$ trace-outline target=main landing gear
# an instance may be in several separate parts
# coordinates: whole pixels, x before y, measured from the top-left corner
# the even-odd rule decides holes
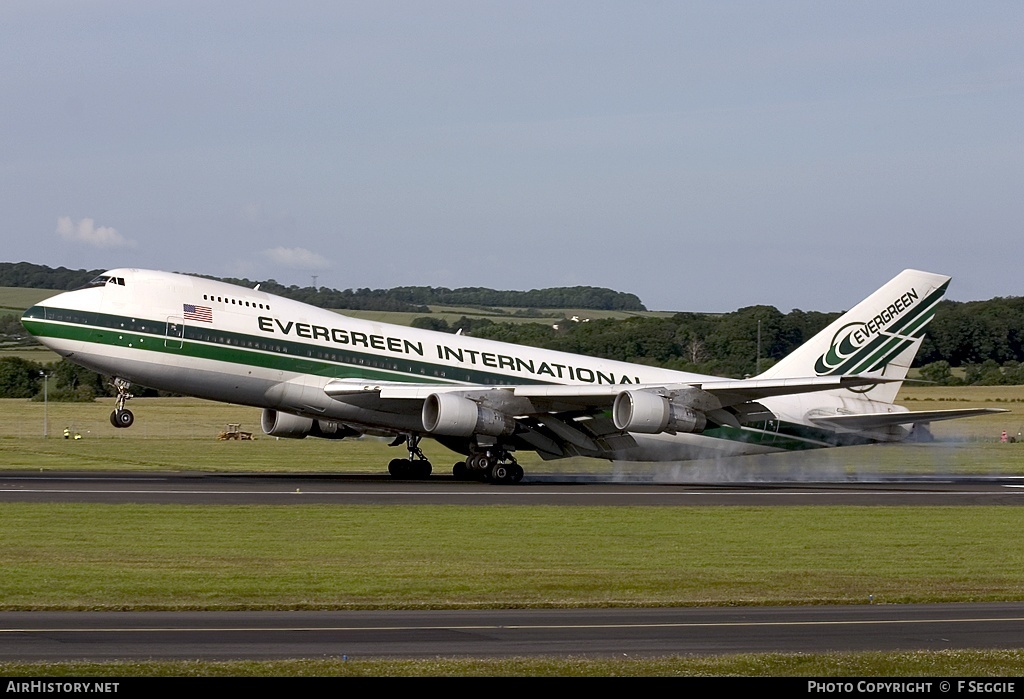
[[[496,446],[484,448],[476,447],[464,461],[456,463],[453,468],[453,474],[456,480],[465,481],[473,480],[501,484],[519,483],[524,478],[524,471],[508,450]],[[410,434],[397,436],[390,446],[406,445],[410,456],[406,459],[394,459],[389,462],[388,471],[394,479],[426,479],[432,472],[431,464],[419,447],[421,439],[420,435]]]
[[[509,484],[521,482],[525,472],[511,453],[504,449],[497,447],[493,447],[482,451],[474,451],[467,457],[466,461],[457,463],[453,468],[453,474],[456,480],[474,480],[487,481],[499,484]]]
[[[117,428],[128,428],[134,423],[134,417],[133,412],[125,408],[125,402],[133,397],[129,390],[131,385],[128,381],[115,377],[111,383],[117,392],[116,404],[115,409],[110,415],[110,421],[113,426]]]
[[[418,445],[421,439],[420,435],[406,435],[403,439],[400,435],[391,445],[396,446],[405,441],[410,457],[406,459],[392,459],[389,464],[388,471],[393,478],[402,479],[426,479],[432,471],[432,466]]]

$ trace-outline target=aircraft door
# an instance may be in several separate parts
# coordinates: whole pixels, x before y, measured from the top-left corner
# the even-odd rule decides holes
[[[165,336],[165,347],[172,349],[181,349],[183,345],[184,325],[184,319],[176,316],[167,316]]]

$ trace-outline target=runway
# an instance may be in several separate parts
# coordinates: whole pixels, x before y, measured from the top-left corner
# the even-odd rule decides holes
[[[309,658],[400,658],[550,656],[622,657],[627,656],[702,655],[767,652],[816,653],[831,651],[985,649],[1024,648],[1024,603],[943,605],[869,605],[830,607],[785,607],[646,609],[238,612],[0,612],[0,659],[11,661],[183,659],[207,660]]]
[[[539,476],[515,486],[456,481],[450,477],[432,477],[425,481],[395,481],[386,476],[304,474],[264,475],[219,473],[87,472],[1,471],[0,476],[0,502],[72,502],[178,504],[262,504],[467,505],[710,506],[877,505],[1024,505],[1024,479],[973,477],[860,478],[856,481],[729,483],[619,483],[582,476]]]
[[[1024,648],[1024,603],[989,604],[667,608],[228,612],[0,612],[0,660],[214,659],[261,659],[313,657],[496,657],[553,655],[618,656],[982,648]],[[396,481],[377,476],[249,475],[206,473],[52,472],[0,471],[0,503],[169,503],[199,505],[271,504],[456,505],[656,506],[929,505],[1024,505],[1024,489],[1019,479],[881,478],[838,483],[678,484],[580,482],[580,478],[543,478],[511,486],[459,482],[439,476],[426,481]]]

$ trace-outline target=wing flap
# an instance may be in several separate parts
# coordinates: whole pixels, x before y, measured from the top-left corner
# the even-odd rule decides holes
[[[830,376],[763,380],[753,379],[710,381],[689,383],[592,385],[559,385],[515,386],[514,391],[516,396],[528,398],[536,402],[552,401],[569,402],[590,407],[609,407],[620,393],[629,390],[645,390],[667,395],[698,390],[713,396],[721,408],[748,403],[769,397],[874,385],[890,382],[894,380],[875,375],[857,375],[853,376]]]
[[[920,424],[938,421],[978,416],[998,413],[1009,412],[1006,408],[974,408],[972,409],[955,409],[920,411],[904,411],[888,413],[871,413],[824,416],[811,416],[810,418],[815,424],[828,425],[848,430],[868,430],[896,425]]]
[[[706,382],[692,386],[711,394],[725,407],[743,404],[771,397],[876,385],[895,381],[881,376],[865,374],[861,375],[809,377],[784,379],[754,379]]]

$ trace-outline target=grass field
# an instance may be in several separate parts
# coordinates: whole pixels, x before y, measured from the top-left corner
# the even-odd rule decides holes
[[[1024,541],[1019,537],[1020,507],[727,507],[359,506],[303,505],[300,493],[292,505],[182,506],[5,503],[0,528],[0,607],[7,609],[291,609],[701,606],[706,605],[782,605],[1024,600]]]
[[[675,678],[740,677],[762,678],[781,677],[872,677],[948,678],[961,677],[1017,678],[1024,667],[1024,652],[1013,650],[965,650],[967,651],[826,653],[816,654],[746,654],[727,656],[679,656],[648,658],[629,657],[611,658],[567,657],[486,659],[469,661],[449,658],[425,660],[384,660],[369,658],[321,658],[286,661],[175,662],[43,663],[0,663],[0,673],[9,677],[303,677],[387,678],[392,677],[597,677]]]
[[[5,357],[18,357],[26,360],[43,364],[47,364],[60,361],[60,356],[56,353],[42,346],[15,347],[6,347],[0,348],[0,358]]]
[[[23,311],[42,300],[61,292],[56,290],[13,287],[0,287],[0,314],[11,313],[21,314]]]

